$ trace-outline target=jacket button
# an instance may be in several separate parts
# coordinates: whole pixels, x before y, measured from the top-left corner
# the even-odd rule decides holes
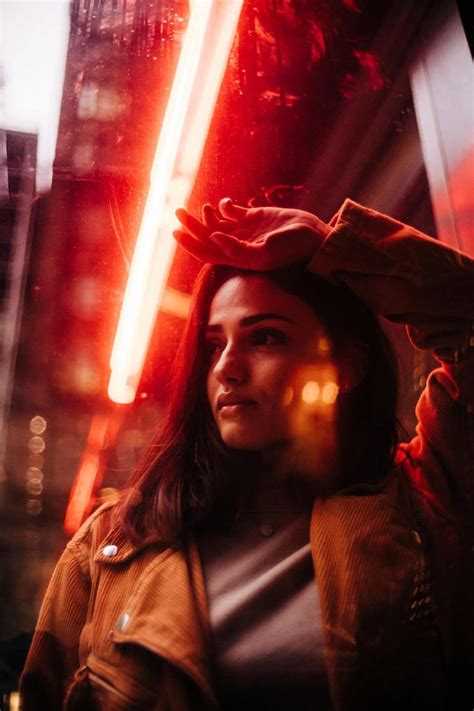
[[[131,618],[129,614],[125,612],[118,618],[118,619],[115,627],[118,632],[121,632],[125,630],[129,623]]]
[[[110,544],[112,545],[106,545],[102,550],[102,554],[106,557],[112,557],[116,555],[118,551],[118,547],[115,545]]]

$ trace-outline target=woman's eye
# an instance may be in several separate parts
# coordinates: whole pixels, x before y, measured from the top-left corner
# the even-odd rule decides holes
[[[252,332],[251,337],[251,341],[252,345],[276,345],[286,343],[287,339],[286,334],[278,329],[268,328],[261,328]]]
[[[224,347],[220,342],[214,341],[207,341],[206,344],[206,349],[208,356],[212,356],[222,351]]]

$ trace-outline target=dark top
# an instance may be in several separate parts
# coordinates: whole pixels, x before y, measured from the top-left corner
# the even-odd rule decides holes
[[[247,507],[254,510],[242,512],[228,532],[200,533],[198,545],[203,565],[211,621],[214,637],[215,681],[219,700],[226,711],[243,707],[277,709],[330,709],[323,644],[321,615],[309,540],[310,511],[293,511],[290,501],[281,501],[274,503],[258,502]]]

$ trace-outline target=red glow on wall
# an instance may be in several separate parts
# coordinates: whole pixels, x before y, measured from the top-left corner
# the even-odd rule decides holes
[[[343,4],[350,10],[357,13],[361,13],[361,10],[356,1],[357,0],[343,0]]]
[[[448,241],[453,232],[453,210],[455,210],[456,219],[455,224],[455,233],[458,239],[456,246],[471,256],[474,256],[474,237],[472,227],[474,207],[474,200],[472,190],[474,182],[474,147],[470,147],[461,158],[453,170],[450,177],[449,191],[448,192],[440,174],[437,182],[432,184],[432,199],[436,209],[436,224],[440,239]]]
[[[310,53],[312,62],[315,62],[322,58],[326,53],[326,43],[324,35],[322,30],[319,24],[315,20],[311,19],[309,21],[310,26],[311,46],[311,51]]]
[[[341,95],[346,99],[353,99],[358,93],[370,91],[378,91],[384,88],[385,81],[382,75],[379,61],[376,55],[369,51],[363,50],[354,50],[353,55],[357,62],[361,71],[356,74],[348,73],[345,75],[341,84]]]
[[[365,71],[368,88],[372,90],[377,91],[384,87],[385,83],[381,73],[379,61],[376,55],[369,51],[359,50],[355,50],[354,55],[362,68]]]

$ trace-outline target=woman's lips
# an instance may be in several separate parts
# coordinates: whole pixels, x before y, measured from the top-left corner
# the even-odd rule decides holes
[[[232,417],[239,416],[248,412],[252,408],[257,406],[257,403],[254,401],[242,401],[240,402],[225,404],[219,407],[219,414],[223,417]]]

